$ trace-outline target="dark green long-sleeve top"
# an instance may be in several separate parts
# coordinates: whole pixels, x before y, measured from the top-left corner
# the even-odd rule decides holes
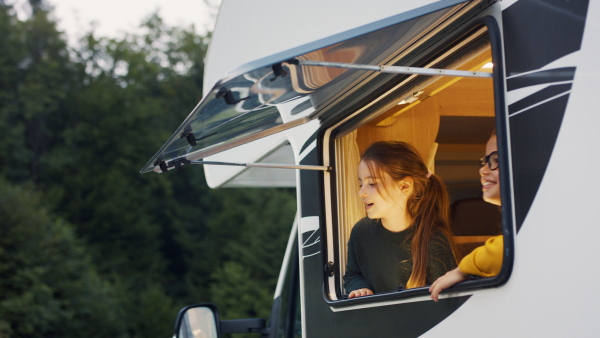
[[[405,288],[412,271],[411,241],[414,233],[414,226],[400,232],[391,232],[384,227],[379,219],[363,218],[353,227],[348,245],[348,258],[346,272],[344,276],[344,287],[348,293],[361,288],[368,288],[375,293],[394,291],[400,286]],[[426,283],[430,284],[448,271],[458,267],[447,238],[439,231],[429,243]]]

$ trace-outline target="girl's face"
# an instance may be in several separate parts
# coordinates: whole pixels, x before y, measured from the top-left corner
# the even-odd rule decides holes
[[[387,219],[397,217],[398,213],[402,212],[401,205],[402,199],[405,203],[406,198],[400,188],[399,184],[392,179],[387,173],[383,173],[384,177],[374,177],[375,172],[372,174],[367,163],[361,161],[358,168],[359,184],[359,196],[362,200],[365,206],[368,217],[372,219]],[[379,185],[379,191],[377,188]]]
[[[500,178],[499,169],[490,170],[490,163],[487,163],[486,165],[480,168],[479,172],[480,172],[483,195],[483,198],[486,202],[497,205],[501,205],[500,190]],[[489,140],[486,146],[486,156],[490,155],[492,152],[497,151],[497,140],[496,136],[492,136]]]

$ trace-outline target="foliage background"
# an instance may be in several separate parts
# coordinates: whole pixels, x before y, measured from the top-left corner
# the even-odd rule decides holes
[[[173,334],[172,328],[178,309],[190,303],[213,302],[219,306],[222,319],[268,317],[275,284],[296,208],[295,193],[292,189],[208,189],[201,167],[190,167],[160,175],[150,174],[140,175],[139,170],[176,128],[201,98],[203,63],[210,35],[199,36],[192,27],[168,27],[156,13],[143,22],[144,32],[111,39],[88,32],[77,46],[68,46],[66,37],[50,18],[51,9],[41,0],[29,0],[33,10],[27,19],[19,21],[12,7],[0,1],[0,191],[0,337],[167,337]]]

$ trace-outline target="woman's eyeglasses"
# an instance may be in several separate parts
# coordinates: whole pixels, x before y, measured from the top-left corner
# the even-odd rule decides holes
[[[499,164],[498,153],[497,151],[492,151],[489,155],[485,156],[480,159],[480,163],[481,167],[483,167],[487,164],[490,170],[494,170],[498,169]]]

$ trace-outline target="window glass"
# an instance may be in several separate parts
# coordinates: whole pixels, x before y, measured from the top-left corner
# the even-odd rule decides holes
[[[159,172],[182,165],[188,160],[198,160],[245,143],[308,122],[316,117],[324,118],[327,114],[320,109],[333,98],[339,95],[339,89],[350,85],[367,74],[361,70],[326,67],[309,67],[298,65],[298,60],[334,62],[361,64],[377,64],[387,62],[392,52],[410,44],[432,27],[438,26],[449,16],[463,8],[465,4],[456,4],[423,16],[396,23],[396,17],[328,38],[331,45],[321,47],[319,41],[238,67],[230,72],[213,87],[170,138],[142,169],[142,173],[153,171]]]

